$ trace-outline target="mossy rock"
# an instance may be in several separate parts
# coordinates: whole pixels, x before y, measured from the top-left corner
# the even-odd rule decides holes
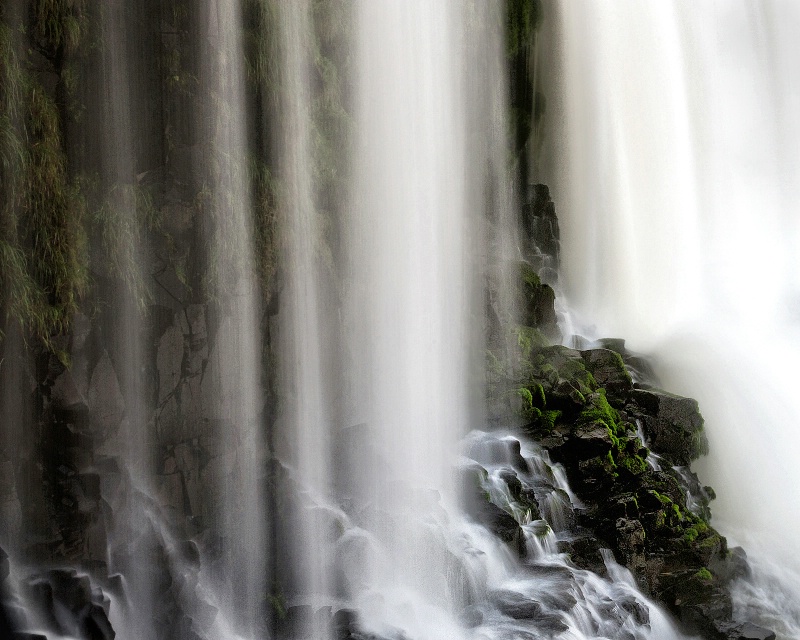
[[[520,316],[521,325],[538,328],[547,338],[556,339],[560,338],[555,309],[555,291],[548,285],[542,283],[538,275],[530,263],[522,261],[518,265],[520,276],[517,294],[517,305]]]
[[[616,407],[621,408],[626,402],[633,389],[633,383],[620,354],[608,349],[592,349],[581,352],[586,368],[592,375],[597,383],[606,390],[606,395],[610,403]]]

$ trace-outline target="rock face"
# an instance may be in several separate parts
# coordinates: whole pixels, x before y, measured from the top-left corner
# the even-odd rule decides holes
[[[557,277],[560,261],[560,231],[554,203],[551,198],[548,186],[543,184],[536,184],[529,187],[528,200],[522,208],[522,225],[526,250],[534,267],[544,280],[550,284],[554,284]]]
[[[732,600],[726,587],[732,579],[749,571],[742,549],[728,550],[727,541],[708,523],[713,490],[701,486],[687,465],[708,451],[697,401],[656,388],[654,375],[645,359],[627,351],[623,340],[579,341],[581,350],[548,344],[556,312],[543,309],[551,298],[533,268],[547,269],[548,262],[541,259],[540,251],[532,249],[522,267],[520,289],[523,293],[519,325],[495,327],[493,335],[516,334],[516,342],[491,341],[488,357],[489,405],[495,422],[503,427],[511,423],[546,449],[553,461],[563,464],[572,487],[586,506],[578,515],[578,536],[562,546],[576,565],[595,571],[604,571],[600,549],[611,549],[617,561],[632,571],[640,586],[674,613],[692,631],[710,639],[763,638],[775,637],[770,631],[733,618]],[[542,221],[550,215],[547,190],[535,187],[540,215],[525,228],[551,251],[558,246],[552,233],[541,239]],[[494,311],[497,318],[505,317],[501,310]],[[538,242],[529,236],[529,248]]]

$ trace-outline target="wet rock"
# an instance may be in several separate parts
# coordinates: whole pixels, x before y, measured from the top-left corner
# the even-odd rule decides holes
[[[89,416],[92,427],[99,430],[101,434],[106,434],[117,429],[124,415],[125,405],[116,373],[108,353],[104,352],[94,369],[91,377],[88,395]]]
[[[90,640],[113,640],[115,633],[108,619],[107,610],[109,602],[100,588],[93,588],[89,577],[67,569],[55,569],[29,579],[26,585],[28,600],[38,611],[40,619],[53,631],[60,634],[76,636]]]
[[[80,407],[83,411],[87,410],[87,401],[79,389],[74,379],[72,369],[65,369],[55,380],[51,389],[50,396],[55,408],[62,409]]]
[[[576,426],[570,437],[560,446],[553,447],[551,451],[555,459],[569,465],[575,462],[606,455],[612,450],[613,444],[608,427],[603,422],[592,422]]]
[[[556,635],[564,632],[569,629],[569,625],[564,622],[558,614],[546,614],[536,621],[536,626],[544,632],[552,635]]]
[[[703,431],[703,419],[699,412],[697,400],[678,396],[662,391],[637,389],[632,394],[632,402],[643,423],[644,429],[653,450],[674,465],[684,466],[708,451],[708,444]]]
[[[0,547],[0,585],[6,581],[10,573],[10,563],[8,554]]]
[[[529,239],[528,253],[533,256],[537,256],[539,260],[536,268],[548,267],[558,270],[560,247],[560,232],[554,203],[551,197],[548,186],[544,184],[529,185],[529,200],[523,210],[523,223],[524,237]]]
[[[617,605],[625,612],[639,625],[647,625],[650,621],[650,617],[649,608],[638,600],[632,597],[628,597],[617,600]]]
[[[524,536],[518,523],[511,515],[492,503],[487,501],[486,504],[478,515],[478,521],[482,524],[503,541],[518,549],[522,555],[524,548]]]
[[[737,625],[726,631],[729,640],[776,640],[776,634],[770,630],[748,622],[741,625]]]
[[[500,635],[498,635],[499,640],[542,640],[542,636],[536,633],[515,628],[507,631],[500,630]]]
[[[535,620],[541,618],[543,614],[542,605],[524,594],[515,591],[507,590],[493,590],[489,595],[490,599],[500,612],[509,617],[519,620]]]
[[[202,374],[209,354],[208,343],[208,335],[206,323],[206,311],[204,305],[195,304],[187,307],[184,315],[181,319],[181,326],[184,336],[187,356],[185,360],[185,371],[188,376],[196,376]]]
[[[459,615],[459,619],[465,628],[474,628],[480,626],[483,622],[484,616],[482,611],[474,605],[471,605],[462,610],[462,611]]]
[[[630,567],[636,569],[641,567],[644,562],[644,545],[646,536],[644,528],[639,520],[630,520],[621,518],[616,521],[617,541],[617,545],[625,560],[625,564]]]
[[[566,612],[570,610],[577,604],[577,600],[572,592],[572,586],[570,582],[566,585],[550,584],[547,590],[540,590],[535,593],[535,599],[540,602],[549,610]]]
[[[508,513],[490,501],[488,493],[482,488],[480,481],[486,472],[480,465],[474,465],[461,471],[465,479],[465,508],[468,516],[491,531],[502,540],[512,545],[520,555],[524,555],[525,549],[525,543],[524,536],[518,522]]]
[[[591,571],[600,575],[605,575],[607,571],[604,560],[602,556],[601,549],[607,545],[601,544],[596,537],[589,535],[580,535],[568,540],[559,541],[559,552],[569,554],[570,559],[575,566]]]
[[[633,389],[633,383],[630,375],[626,369],[619,353],[609,349],[593,349],[580,352],[583,358],[587,368],[591,372],[599,386],[605,388],[607,397],[610,404],[619,407],[624,405]]]
[[[708,564],[709,569],[720,582],[724,584],[741,577],[748,577],[751,571],[744,548],[739,547],[735,547],[728,550],[727,554],[719,554],[713,557]]]
[[[516,501],[521,501],[522,499],[523,486],[517,474],[510,470],[502,470],[499,475],[500,479],[505,482],[509,490],[511,497]]]
[[[157,353],[158,389],[159,404],[163,404],[169,395],[175,392],[180,382],[184,349],[184,340],[183,333],[179,327],[173,325],[166,330],[159,340]]]
[[[335,640],[408,640],[404,634],[398,630],[397,632],[389,635],[388,637],[380,636],[364,632],[359,625],[357,612],[350,609],[340,609],[333,615],[332,622],[332,626]]]
[[[555,310],[555,293],[551,286],[542,283],[533,265],[527,262],[520,262],[519,266],[522,277],[520,287],[518,291],[518,307],[520,311],[520,322],[523,326],[535,327],[545,335],[551,338],[560,337]]]
[[[521,445],[518,439],[508,437],[504,438],[486,437],[474,443],[469,451],[468,456],[482,465],[509,465],[519,471],[525,472],[529,470],[528,463],[521,454]]]
[[[568,626],[562,621],[560,614],[547,611],[542,604],[529,596],[515,591],[501,589],[490,591],[489,599],[501,613],[513,619],[533,622],[538,629],[549,634],[557,634],[567,630]]]

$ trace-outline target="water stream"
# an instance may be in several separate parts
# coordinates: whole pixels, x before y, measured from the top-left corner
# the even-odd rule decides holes
[[[793,367],[800,350],[797,316],[798,276],[798,137],[796,60],[800,13],[792,2],[650,3],[600,2],[548,4],[557,45],[540,65],[540,76],[562,120],[551,119],[545,133],[540,166],[541,178],[553,184],[563,233],[564,292],[584,334],[624,336],[633,347],[654,354],[664,387],[697,398],[704,416],[712,453],[697,466],[702,480],[716,488],[718,498],[712,506],[715,526],[746,548],[761,577],[771,575],[784,593],[797,593],[800,583],[795,541],[800,511],[790,492],[798,482],[796,460],[800,443],[795,433],[800,414],[793,387]],[[782,601],[786,620],[797,620],[797,606]],[[795,623],[787,622],[784,638],[797,636]]]
[[[20,337],[10,332],[0,363],[0,416],[11,425],[2,440],[3,520],[0,542],[11,554],[9,609],[25,629],[55,638],[103,638],[109,619],[121,640],[329,640],[343,637],[388,640],[685,640],[667,614],[640,592],[631,574],[605,552],[596,572],[579,569],[568,558],[582,504],[545,450],[509,431],[488,433],[484,389],[485,287],[520,256],[509,134],[503,4],[478,0],[368,0],[326,5],[308,0],[244,3],[199,1],[146,16],[115,0],[99,12],[101,37],[92,53],[101,100],[98,135],[80,129],[109,194],[104,250],[116,263],[102,273],[97,317],[79,316],[69,347],[75,368],[44,362],[58,372],[40,389],[57,421],[38,417],[35,435],[24,430],[37,383]],[[533,170],[553,184],[563,231],[563,311],[584,336],[618,335],[656,356],[665,387],[700,399],[714,452],[701,471],[719,495],[715,523],[752,552],[753,578],[737,586],[733,597],[741,613],[797,638],[800,583],[791,551],[800,513],[791,496],[798,439],[790,432],[800,416],[792,395],[793,365],[799,355],[797,254],[800,227],[792,215],[798,166],[791,36],[800,11],[789,5],[614,2],[546,2],[551,27],[539,41],[535,72],[555,112]],[[269,162],[270,198],[274,247],[258,236],[252,176]],[[153,28],[171,75],[144,81],[144,56],[126,26],[137,32]],[[259,9],[271,48],[267,86],[253,87],[253,15]],[[281,264],[266,294],[256,273],[266,251]],[[335,6],[347,36],[334,45],[325,11]],[[483,510],[510,525],[504,543],[476,513]],[[325,128],[343,103],[350,109],[338,139]],[[151,112],[158,115],[154,160],[145,153]],[[512,292],[499,288],[494,305],[512,318]],[[43,443],[52,448],[43,466],[30,454]],[[23,551],[43,558],[41,567],[25,563]],[[749,611],[754,597],[772,605]]]

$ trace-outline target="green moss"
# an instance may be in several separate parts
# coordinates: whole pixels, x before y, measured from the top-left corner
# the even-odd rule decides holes
[[[273,175],[268,166],[264,162],[254,159],[251,163],[250,183],[253,189],[253,200],[255,212],[255,254],[257,263],[259,279],[264,299],[269,300],[273,292],[275,275],[277,271],[279,256],[278,227],[278,204],[279,182]]]
[[[0,125],[0,176],[4,188],[0,196],[0,270],[3,280],[0,290],[0,303],[6,323],[13,322],[21,326],[26,339],[33,339],[36,344],[55,350],[54,337],[67,331],[81,295],[85,292],[88,282],[86,237],[84,223],[86,204],[77,182],[70,178],[64,148],[60,115],[54,100],[34,78],[25,71],[15,52],[15,34],[8,24],[0,23],[0,100],[4,109]],[[65,353],[59,353],[63,361],[67,359]],[[40,2],[34,9],[43,9]]]
[[[268,594],[269,604],[279,619],[285,619],[288,613],[288,604],[281,590],[276,593]]]
[[[524,409],[522,410],[532,411],[533,407],[533,397],[531,391],[525,387],[516,389],[516,393],[518,397],[522,399]]]
[[[634,475],[638,475],[645,472],[648,467],[647,462],[641,456],[635,455],[625,455],[622,459],[620,465]]]
[[[509,59],[517,56],[520,52],[528,49],[531,45],[533,32],[542,20],[542,10],[540,0],[507,0],[506,7],[506,49]]]
[[[714,533],[704,532],[706,533],[701,532],[700,535],[706,536],[699,542],[699,547],[702,549],[712,549],[716,547],[723,547],[723,540],[718,534]]]
[[[560,410],[546,410],[541,412],[541,423],[542,427],[549,431],[553,429],[557,420],[561,417],[562,413]]]
[[[530,360],[533,355],[533,353],[549,345],[550,341],[535,327],[530,327],[517,325],[512,328],[523,359]]]
[[[51,58],[77,50],[87,33],[89,24],[86,8],[86,0],[32,0],[31,5],[31,15],[33,28],[32,35],[44,54]]]
[[[619,414],[608,402],[605,394],[605,390],[601,388],[590,396],[587,405],[581,412],[578,418],[578,424],[584,424],[592,422],[598,422],[606,425],[614,439],[615,444],[619,446],[618,436],[625,434],[625,428],[619,422]]]
[[[685,529],[683,537],[684,541],[691,544],[697,539],[700,534],[696,526],[692,526]]]
[[[675,517],[678,521],[683,521],[684,517],[683,513],[680,508],[677,504],[673,503],[672,506],[672,510]]]
[[[536,272],[528,262],[520,262],[520,276],[523,283],[530,287],[537,288],[541,286],[541,280]]]
[[[144,188],[137,184],[115,184],[102,195],[96,196],[100,203],[91,214],[91,220],[95,235],[100,241],[93,260],[94,268],[118,279],[129,289],[141,312],[153,301],[149,283],[141,269],[142,261],[142,252],[145,234],[160,227],[160,212],[154,207],[151,194]],[[98,189],[96,183],[90,187],[88,179],[82,190],[89,193]]]
[[[713,580],[713,576],[707,568],[703,567],[693,575],[693,577],[705,581],[709,581]]]

